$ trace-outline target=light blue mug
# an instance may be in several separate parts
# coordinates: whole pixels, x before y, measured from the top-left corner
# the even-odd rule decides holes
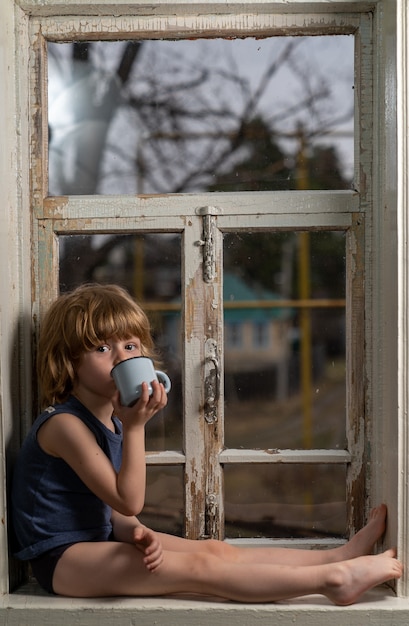
[[[142,391],[142,382],[148,383],[149,396],[152,394],[152,381],[157,380],[163,385],[167,394],[171,388],[171,382],[169,376],[164,372],[160,370],[155,370],[152,360],[149,357],[139,356],[124,360],[115,365],[111,372],[113,378],[120,395],[121,405],[129,407],[134,405],[141,395]]]

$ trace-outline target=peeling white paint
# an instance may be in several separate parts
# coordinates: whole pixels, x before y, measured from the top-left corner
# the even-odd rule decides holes
[[[374,462],[374,490],[389,502],[391,531],[405,562],[409,562],[407,472],[408,445],[407,412],[408,380],[407,229],[408,150],[407,141],[409,10],[405,0],[376,0],[368,2],[317,0],[310,2],[294,0],[243,2],[237,0],[190,4],[180,0],[163,0],[155,3],[85,0],[0,0],[0,111],[2,127],[0,166],[3,200],[0,209],[0,336],[2,348],[0,359],[0,467],[3,489],[0,499],[0,554],[7,555],[6,502],[4,484],[6,444],[19,442],[18,422],[28,425],[30,380],[31,284],[44,287],[48,295],[55,291],[55,260],[42,253],[41,245],[50,251],[55,245],[55,232],[73,229],[125,229],[133,218],[137,228],[154,228],[157,219],[167,229],[185,233],[185,250],[189,260],[186,270],[186,299],[203,293],[197,284],[201,251],[193,244],[202,238],[194,207],[207,205],[207,198],[180,198],[72,198],[44,200],[43,170],[44,146],[30,145],[27,125],[44,105],[38,85],[28,82],[28,74],[41,69],[36,56],[28,56],[27,16],[34,15],[33,42],[43,35],[62,39],[74,33],[86,37],[162,34],[165,29],[176,36],[216,32],[261,34],[272,27],[281,32],[307,27],[310,33],[334,28],[347,33],[359,27],[366,41],[373,31],[372,15],[362,21],[358,12],[373,7],[377,10],[376,37],[378,62],[386,39],[399,33],[399,101],[401,108],[398,138],[399,194],[398,203],[400,232],[399,249],[392,234],[366,219],[366,262],[372,263],[371,253],[381,241],[383,257],[393,257],[400,271],[399,348],[386,345],[390,334],[386,325],[396,323],[397,302],[388,307],[383,302],[382,288],[395,279],[376,268],[365,284],[366,325],[372,324],[370,332],[366,331],[367,366],[371,395],[379,400],[379,406],[373,406],[375,423],[399,420],[399,439],[382,425],[375,433],[384,433],[387,443],[374,442],[380,471]],[[127,624],[204,624],[222,623],[295,624],[326,626],[330,622],[360,626],[364,624],[406,626],[409,618],[409,601],[385,589],[373,591],[357,606],[338,608],[317,597],[273,605],[251,606],[187,599],[80,601],[46,596],[29,586],[19,594],[8,595],[7,561],[3,557],[0,561],[0,623],[10,626],[26,624]],[[361,81],[365,86],[368,121],[362,120],[357,152],[360,158],[359,184],[360,198],[353,192],[331,194],[310,192],[299,196],[277,193],[276,200],[283,209],[272,218],[265,217],[272,198],[261,194],[255,204],[249,196],[222,195],[223,213],[218,219],[218,228],[232,229],[239,213],[244,228],[247,219],[257,219],[259,225],[354,228],[354,215],[361,211],[369,216],[388,201],[390,213],[396,204],[396,180],[391,176],[383,178],[384,166],[391,175],[395,136],[392,101],[395,85],[388,76],[388,101],[374,110],[390,118],[382,125],[377,117],[375,132],[372,123],[372,88],[378,98],[383,98],[382,71],[373,74],[369,47],[362,45]],[[188,304],[189,323],[185,338],[186,411],[203,405],[202,390],[189,364],[203,361],[203,319]],[[206,487],[202,464],[205,420],[195,419],[184,455],[150,458],[149,463],[187,463],[188,486],[194,485],[204,496]],[[354,448],[350,451],[362,459],[366,443],[363,414],[356,407]],[[33,210],[41,233],[31,249],[29,242],[29,165],[32,169]],[[382,355],[387,349],[392,376],[399,377],[399,400],[378,389],[391,374],[382,362]],[[193,500],[187,489],[187,506],[193,521],[191,533],[204,533],[204,513],[193,511]],[[373,134],[377,135],[379,183],[374,194],[368,183],[372,175]],[[212,321],[208,330],[213,331],[220,294],[212,292],[207,301]],[[396,9],[399,18],[386,34],[381,15]],[[17,345],[23,369],[16,379],[13,356]],[[217,434],[212,433],[213,463],[220,463]],[[45,258],[39,276],[32,260],[32,252]],[[397,587],[401,596],[408,595],[408,576]],[[399,456],[399,471],[395,473],[387,454]],[[351,468],[351,482],[360,479],[360,465]],[[352,250],[352,274],[360,270],[355,258],[359,248]],[[38,313],[38,294],[34,292],[33,312]],[[396,313],[383,319],[383,307]],[[28,116],[29,86],[33,117]],[[272,460],[276,455],[266,450],[265,454]],[[354,363],[356,374],[363,363]],[[212,488],[219,488],[217,475]],[[328,15],[336,7],[337,16]],[[75,12],[84,19],[72,18]],[[51,15],[69,13],[61,18]],[[214,193],[212,203],[219,203]],[[135,205],[140,215],[135,218]]]

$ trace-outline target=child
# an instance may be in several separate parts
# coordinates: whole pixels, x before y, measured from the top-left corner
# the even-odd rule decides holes
[[[372,510],[368,524],[345,545],[324,551],[297,550],[276,548],[239,548],[216,540],[194,541],[155,532],[141,524],[136,517],[145,505],[145,425],[167,402],[166,392],[158,382],[153,383],[153,394],[149,397],[146,383],[139,401],[131,408],[122,407],[110,371],[117,362],[138,355],[155,356],[147,317],[124,290],[115,286],[86,285],[57,298],[43,321],[39,344],[38,373],[46,409],[37,419],[24,443],[16,465],[12,497],[12,516],[18,542],[17,557],[31,562],[33,573],[45,590],[59,595],[77,597],[118,596],[155,596],[180,593],[193,593],[246,602],[270,602],[319,592],[338,605],[352,604],[366,589],[401,576],[402,568],[393,550],[374,556],[368,556],[385,529],[386,506],[382,505]]]

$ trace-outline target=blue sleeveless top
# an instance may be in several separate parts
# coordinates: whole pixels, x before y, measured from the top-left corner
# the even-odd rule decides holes
[[[72,414],[81,419],[93,433],[99,445],[111,461],[116,471],[120,468],[122,456],[122,427],[118,418],[113,418],[116,432],[111,432],[83,405],[72,395],[65,403],[49,407],[36,419],[21,448],[14,470],[11,502],[12,506],[12,524],[17,544],[14,555],[21,560],[32,559],[53,548],[69,543],[107,540],[112,532],[111,517],[111,508],[94,495],[64,460],[52,456],[43,451],[37,441],[38,429],[53,415],[64,413]]]

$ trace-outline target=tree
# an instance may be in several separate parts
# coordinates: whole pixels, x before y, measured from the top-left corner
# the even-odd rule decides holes
[[[294,186],[290,181],[291,171],[286,162],[286,156],[275,142],[273,133],[261,117],[257,116],[252,120],[243,122],[239,130],[240,137],[236,141],[241,146],[244,158],[232,167],[230,171],[219,175],[214,183],[210,185],[209,190],[214,191],[258,191],[288,189]]]
[[[266,145],[261,150],[270,150],[272,172],[280,171],[283,152],[292,157],[282,145],[302,118],[310,137],[326,132],[352,113],[336,107],[336,113],[328,115],[325,107],[330,101],[330,86],[319,76],[319,67],[310,67],[301,49],[309,44],[308,37],[276,40],[261,59],[265,66],[256,79],[242,69],[241,58],[246,52],[223,46],[222,55],[217,53],[219,41],[176,41],[102,42],[67,44],[50,44],[50,191],[53,195],[100,193],[166,193],[202,191],[215,185],[215,178],[225,174],[237,163],[242,162],[250,143],[254,143],[260,130],[256,124],[266,125],[273,131],[277,155]],[[298,84],[297,100],[285,94],[280,102],[273,99],[283,90],[278,78],[283,71]],[[251,40],[242,42],[222,42],[226,44],[251,44]],[[59,79],[62,85],[56,88]],[[66,109],[64,118],[61,109]]]

